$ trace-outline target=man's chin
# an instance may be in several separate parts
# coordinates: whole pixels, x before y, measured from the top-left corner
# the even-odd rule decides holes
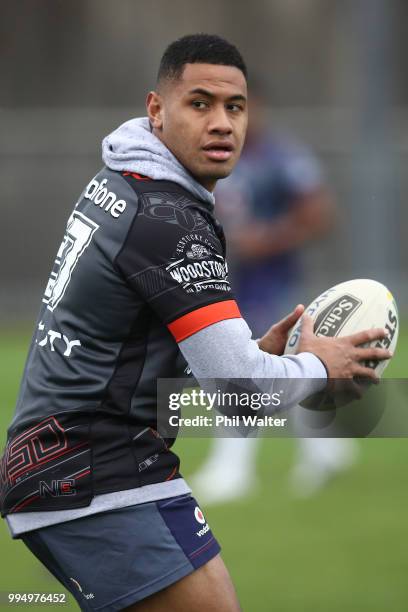
[[[226,178],[231,174],[232,170],[233,169],[226,169],[224,173],[219,173],[216,178],[216,180],[220,180]]]
[[[233,169],[233,166],[224,164],[219,164],[212,168],[206,173],[201,173],[201,179],[217,181],[227,177],[230,175]]]
[[[192,169],[189,170],[190,172],[197,181],[204,186],[210,191],[214,189],[217,181],[228,177],[231,173],[235,164],[234,165],[228,164],[220,164],[212,164],[212,168],[200,168],[195,171]]]

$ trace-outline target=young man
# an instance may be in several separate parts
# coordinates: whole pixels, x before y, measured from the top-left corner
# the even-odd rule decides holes
[[[247,123],[246,67],[237,49],[221,38],[202,34],[183,38],[170,45],[162,58],[156,90],[147,96],[148,118],[128,121],[103,141],[104,168],[87,186],[72,213],[46,289],[2,463],[2,508],[14,537],[19,537],[76,598],[83,610],[118,610],[131,606],[131,610],[182,612],[236,611],[240,609],[229,575],[220,557],[218,545],[179,471],[179,460],[156,430],[156,379],[182,376],[188,364],[197,380],[209,377],[304,378],[304,397],[326,385],[326,377],[348,378],[357,375],[373,377],[373,372],[359,363],[364,360],[388,358],[387,350],[357,348],[358,344],[384,336],[381,329],[338,340],[315,338],[310,319],[304,321],[300,355],[280,358],[288,330],[303,312],[301,307],[255,342],[233,298],[227,277],[223,231],[214,216],[212,191],[218,179],[228,176],[240,155]]]

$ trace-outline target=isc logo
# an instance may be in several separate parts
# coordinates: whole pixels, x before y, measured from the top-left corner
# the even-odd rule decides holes
[[[67,496],[76,495],[76,491],[74,487],[75,483],[74,479],[65,479],[63,480],[52,480],[50,484],[49,484],[44,481],[40,481],[39,486],[40,497],[52,497]]]

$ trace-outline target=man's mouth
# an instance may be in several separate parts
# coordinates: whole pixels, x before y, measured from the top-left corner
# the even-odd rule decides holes
[[[209,143],[202,148],[207,158],[216,161],[227,161],[232,156],[234,149],[232,143],[228,142],[214,142]]]

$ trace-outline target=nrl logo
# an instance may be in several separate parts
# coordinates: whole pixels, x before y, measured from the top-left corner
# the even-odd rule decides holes
[[[198,244],[191,244],[191,249],[186,252],[186,256],[190,259],[202,259],[210,256],[210,252],[205,246]]]

